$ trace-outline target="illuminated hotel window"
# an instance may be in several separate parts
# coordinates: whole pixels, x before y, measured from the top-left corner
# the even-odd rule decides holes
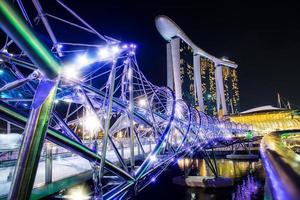
[[[183,100],[185,100],[189,105],[194,106],[196,105],[195,96],[194,78],[193,59],[193,51],[191,47],[182,40],[180,40],[180,76],[181,80],[182,96]]]
[[[204,107],[204,111],[206,114],[216,116],[217,114],[216,94],[215,72],[214,62],[213,61],[209,59],[204,57],[200,57],[200,72],[201,76],[202,90]]]

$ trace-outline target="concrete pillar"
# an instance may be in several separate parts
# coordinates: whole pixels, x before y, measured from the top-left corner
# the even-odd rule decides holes
[[[222,66],[221,66],[217,63],[215,63],[215,75],[216,79],[217,93],[217,97],[219,96],[219,98],[221,101],[222,108],[224,115],[227,115],[227,108],[225,99],[224,88],[222,72]],[[218,94],[219,92],[219,95]]]
[[[168,42],[166,46],[167,48],[167,85],[170,89],[174,90],[174,79],[173,66],[172,59],[171,44],[169,43]]]
[[[180,68],[180,39],[179,38],[175,38],[170,41],[171,48],[172,59],[173,69],[173,75],[174,85],[175,95],[176,99],[182,99],[182,90],[181,85]]]
[[[203,113],[204,109],[203,97],[202,90],[201,73],[200,59],[200,55],[194,55],[193,60],[194,75],[195,91],[195,95],[196,93],[198,104],[201,112],[202,111]]]

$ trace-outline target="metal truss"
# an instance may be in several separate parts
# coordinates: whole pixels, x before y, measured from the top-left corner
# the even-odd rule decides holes
[[[94,173],[93,178],[95,188],[94,199],[127,199],[139,192],[152,182],[169,166],[176,162],[178,158],[185,156],[192,156],[196,152],[234,141],[237,136],[243,137],[249,129],[248,125],[235,124],[228,121],[222,121],[198,111],[182,100],[176,100],[173,91],[166,87],[160,87],[149,82],[140,70],[135,54],[137,45],[122,42],[101,34],[93,28],[77,14],[60,0],[56,1],[58,7],[62,8],[73,17],[71,21],[45,11],[38,0],[32,0],[37,13],[35,20],[30,19],[21,0],[12,5],[6,1],[0,1],[0,26],[8,36],[0,52],[1,99],[0,104],[0,118],[6,122],[8,126],[13,125],[23,130],[23,137],[8,199],[29,199],[43,147],[46,140],[81,156],[90,162]],[[79,39],[71,42],[67,36],[56,35],[51,25],[55,23],[61,23],[60,27],[76,29],[82,32]],[[33,34],[33,29],[38,30],[45,29],[52,43],[46,45]],[[101,43],[96,44],[88,42],[82,43],[78,40],[93,37]],[[46,155],[52,155],[52,151],[48,149]],[[47,183],[51,182],[49,175]]]

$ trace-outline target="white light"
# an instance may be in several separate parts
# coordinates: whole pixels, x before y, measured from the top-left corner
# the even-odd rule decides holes
[[[97,115],[90,111],[89,110],[86,114],[85,118],[83,122],[86,129],[87,130],[91,132],[93,132],[99,130],[100,126],[99,121]]]
[[[84,55],[81,55],[77,57],[76,64],[78,64],[79,67],[83,67],[84,66],[89,65],[89,59],[88,59],[86,54],[82,54]]]
[[[54,102],[56,104],[60,101],[57,99],[55,99]]]
[[[99,49],[98,54],[101,60],[102,59],[105,60],[103,59],[108,59],[110,57],[110,53],[107,47]]]
[[[143,108],[145,108],[147,104],[147,102],[145,98],[142,98],[138,100],[138,105]]]
[[[132,77],[132,69],[130,67],[128,70],[128,79],[131,79]]]
[[[64,66],[63,73],[64,76],[68,79],[77,79],[79,76],[79,72],[77,68],[73,65],[66,65],[68,66]]]
[[[110,48],[106,47],[99,49],[98,54],[100,59],[103,60],[114,59],[115,56],[120,52],[120,48],[117,46],[113,46]]]
[[[120,50],[118,46],[113,46],[111,49],[112,52],[115,56],[118,52],[119,53]]]
[[[57,44],[57,48],[60,49],[64,48],[63,47],[63,45],[61,44]]]
[[[64,198],[71,200],[87,200],[91,198],[87,193],[87,191],[83,189],[85,188],[79,187],[71,189],[70,190],[67,195],[64,196]]]
[[[157,161],[157,159],[155,155],[151,155],[150,157],[150,161],[153,162]]]

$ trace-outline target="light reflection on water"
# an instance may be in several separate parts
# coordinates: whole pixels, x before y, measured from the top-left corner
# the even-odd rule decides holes
[[[224,159],[217,159],[216,162],[219,175],[220,176],[228,178],[239,178],[245,176],[247,173],[252,172],[257,168],[259,168],[262,166],[260,160],[256,162],[244,161],[235,161]],[[206,163],[207,162],[203,159],[196,159],[192,161],[193,160],[187,159],[182,159],[178,161],[178,164],[179,168],[183,171],[191,166],[191,169],[193,174],[191,175],[206,176],[213,176],[213,174]]]
[[[243,161],[235,161],[224,159],[217,159],[216,161],[218,170],[220,176],[234,179],[234,186],[227,188],[209,189],[185,187],[176,185],[172,183],[172,178],[179,175],[182,175],[184,170],[189,166],[192,165],[191,175],[207,176],[211,176],[213,175],[206,162],[202,159],[195,159],[193,163],[188,159],[178,160],[177,166],[170,167],[167,171],[157,178],[156,182],[152,183],[137,196],[131,199],[136,200],[151,200],[155,199],[160,200],[164,200],[168,199],[173,200],[254,200],[263,199],[264,174],[262,164],[260,160],[255,162]],[[46,199],[64,199],[64,195],[55,195],[51,198],[47,197]],[[94,186],[90,183],[88,185],[91,190]],[[65,194],[69,194],[70,188],[63,193]],[[77,197],[79,196],[76,191],[74,195],[73,196]]]
[[[217,168],[220,176],[234,179],[234,186],[230,188],[218,189],[213,189],[191,188],[186,188],[186,197],[181,199],[201,200],[199,199],[223,199],[242,200],[263,199],[263,183],[264,175],[261,161],[252,162],[248,161],[235,161],[224,159],[217,159],[216,162]],[[188,167],[192,166],[191,167],[190,175],[207,176],[213,176],[213,174],[206,163],[205,159],[197,159],[193,160],[187,159],[182,159],[178,161],[178,166],[181,171],[185,171]]]

